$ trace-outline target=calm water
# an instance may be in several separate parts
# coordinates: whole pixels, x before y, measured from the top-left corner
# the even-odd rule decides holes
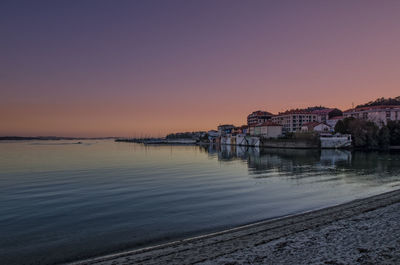
[[[218,230],[269,218],[291,214],[335,204],[397,188],[400,183],[400,153],[371,153],[340,151],[281,150],[235,149],[226,148],[219,150],[194,146],[147,146],[109,141],[85,141],[79,145],[69,141],[0,142],[0,264],[49,264],[75,260],[125,249],[135,248]]]

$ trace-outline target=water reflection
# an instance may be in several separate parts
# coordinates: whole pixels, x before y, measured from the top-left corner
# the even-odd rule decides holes
[[[400,178],[400,153],[353,152],[338,150],[310,150],[264,149],[229,146],[216,147],[147,145],[120,143],[109,141],[89,141],[79,144],[52,141],[48,142],[36,142],[0,143],[0,264],[57,264],[75,260],[169,241],[202,234],[270,218],[312,210],[391,190],[398,185]]]
[[[386,183],[392,182],[400,176],[400,152],[372,152],[341,150],[327,149],[323,150],[305,149],[272,149],[225,145],[221,146],[211,145],[205,148],[209,155],[213,156],[217,155],[219,161],[226,162],[237,160],[247,164],[249,174],[255,178],[264,178],[280,176],[284,176],[297,179],[309,177],[324,176],[334,177],[340,176],[348,182],[361,182],[373,184]],[[319,179],[315,181],[326,181]]]

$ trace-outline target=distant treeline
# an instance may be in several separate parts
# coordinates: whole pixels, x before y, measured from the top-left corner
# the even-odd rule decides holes
[[[181,132],[179,133],[175,133],[169,134],[165,137],[168,139],[199,139],[203,137],[206,137],[206,132]]]
[[[400,96],[393,98],[383,98],[383,97],[367,103],[366,104],[358,105],[357,108],[364,107],[375,106],[379,106],[396,105],[400,105]]]
[[[370,149],[374,150],[383,149],[387,149],[391,146],[400,146],[400,121],[388,121],[387,125],[385,125],[380,128],[372,121],[357,119],[350,117],[342,120],[338,121],[335,127],[335,132],[346,134],[351,134],[353,141],[353,146],[356,148]]]

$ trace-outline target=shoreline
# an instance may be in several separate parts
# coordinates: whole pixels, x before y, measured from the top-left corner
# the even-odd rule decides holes
[[[106,264],[192,264],[204,262],[208,264],[212,264],[217,263],[217,259],[221,257],[228,256],[234,253],[246,251],[247,254],[252,255],[255,249],[267,245],[271,242],[280,240],[294,235],[301,232],[314,230],[317,228],[327,226],[335,222],[341,221],[380,209],[393,205],[400,205],[400,189],[361,199],[354,200],[346,203],[303,213],[258,222],[218,232],[171,242],[139,249],[112,254],[69,263],[67,264],[76,265]]]

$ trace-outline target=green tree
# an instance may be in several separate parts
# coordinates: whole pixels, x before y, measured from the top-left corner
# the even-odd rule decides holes
[[[347,133],[346,126],[345,128],[345,123],[341,120],[339,120],[336,124],[334,129],[336,133],[340,133],[343,134]]]
[[[388,131],[389,129],[390,139],[390,145],[400,145],[400,122],[398,121],[388,121],[387,125]]]
[[[370,149],[378,149],[379,147],[379,127],[373,122],[365,122],[363,125],[366,131],[367,147]]]
[[[388,127],[387,126],[383,126],[379,131],[379,143],[381,148],[386,149],[389,147],[390,143],[390,131]]]
[[[354,147],[359,148],[363,148],[367,147],[367,131],[365,127],[364,122],[363,120],[355,119],[351,120],[348,120],[348,122],[344,121],[346,127],[347,124],[347,131],[352,134],[353,143]]]

